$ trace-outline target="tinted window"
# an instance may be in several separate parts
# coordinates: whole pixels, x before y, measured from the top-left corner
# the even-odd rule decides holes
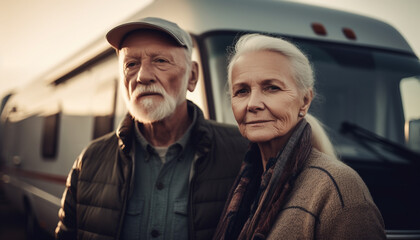
[[[57,153],[58,142],[59,128],[60,115],[59,113],[47,116],[44,117],[43,125],[42,140],[42,156],[45,158],[55,158]]]

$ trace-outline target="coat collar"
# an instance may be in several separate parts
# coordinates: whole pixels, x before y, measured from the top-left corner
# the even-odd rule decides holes
[[[190,143],[192,143],[198,154],[203,154],[207,152],[210,148],[211,144],[211,140],[213,136],[212,131],[210,131],[209,123],[204,117],[203,113],[200,108],[191,101],[187,100],[187,106],[189,114],[193,114],[194,110],[197,114],[197,118],[195,123],[191,130],[191,139]],[[125,153],[123,154],[129,155],[132,147],[134,132],[134,125],[135,121],[131,114],[127,113],[123,120],[120,123],[116,131],[116,134],[119,140],[118,143],[120,149]]]

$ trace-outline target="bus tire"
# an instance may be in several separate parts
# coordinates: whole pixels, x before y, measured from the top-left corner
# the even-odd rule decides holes
[[[31,240],[40,240],[41,238],[42,232],[35,215],[28,201],[26,199],[25,204],[25,225],[26,239]]]

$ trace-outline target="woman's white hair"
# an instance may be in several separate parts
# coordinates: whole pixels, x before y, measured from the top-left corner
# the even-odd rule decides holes
[[[306,55],[298,48],[293,44],[283,39],[260,34],[254,34],[243,35],[237,42],[229,60],[228,69],[228,78],[229,92],[232,93],[232,69],[238,58],[245,53],[257,51],[272,51],[283,55],[288,58],[291,64],[291,70],[294,81],[295,80],[300,91],[304,94],[308,91],[312,90],[315,97],[314,86],[314,74],[310,63]],[[311,126],[312,130],[312,141],[313,147],[326,154],[337,157],[336,153],[332,144],[322,125],[314,116],[307,114],[305,118]]]
[[[295,45],[283,39],[259,34],[248,34],[241,37],[236,43],[234,51],[231,55],[228,67],[228,79],[229,89],[231,89],[232,75],[232,70],[233,66],[239,57],[245,53],[256,51],[262,51],[266,50],[280,53],[285,56],[290,60],[292,68],[291,71],[298,86],[301,91],[305,92],[314,87],[314,74],[310,62],[303,52],[298,49]]]
[[[338,159],[338,157],[333,145],[330,140],[328,136],[322,123],[316,118],[312,115],[308,113],[309,114],[306,114],[305,118],[310,125],[312,130],[312,139],[311,137],[312,146],[322,152],[328,155],[333,156]]]

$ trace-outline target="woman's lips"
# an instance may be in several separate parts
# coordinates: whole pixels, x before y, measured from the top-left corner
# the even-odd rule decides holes
[[[245,123],[247,124],[259,124],[264,123],[271,122],[271,120],[252,120],[254,121],[249,121]]]

